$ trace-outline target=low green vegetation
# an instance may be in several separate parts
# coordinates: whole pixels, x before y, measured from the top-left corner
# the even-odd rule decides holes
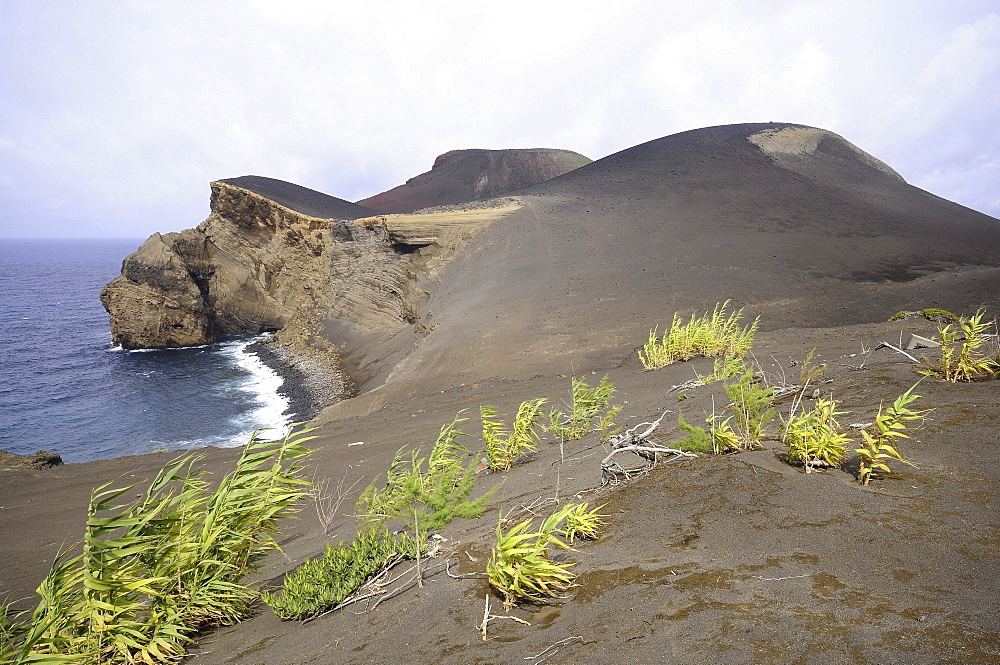
[[[445,526],[457,517],[472,519],[482,516],[485,504],[499,486],[474,499],[468,498],[475,487],[478,458],[459,442],[466,434],[458,428],[466,419],[459,414],[451,422],[443,426],[428,456],[423,457],[418,447],[406,454],[403,447],[397,452],[380,488],[375,479],[363,492],[355,506],[360,533],[352,542],[327,547],[322,556],[307,561],[285,577],[281,590],[265,594],[264,599],[281,619],[305,619],[335,608],[378,572],[391,565],[392,559],[419,557],[424,550],[427,534]],[[404,530],[390,532],[387,525],[391,521],[403,524]]]
[[[551,548],[573,549],[555,534],[560,533],[568,540],[578,537],[596,537],[601,521],[595,510],[588,510],[587,505],[570,503],[548,516],[537,531],[533,531],[534,521],[530,519],[521,522],[507,531],[503,531],[503,520],[499,521],[496,530],[496,540],[486,570],[489,582],[504,598],[505,607],[510,608],[522,600],[539,600],[547,596],[554,597],[569,587],[576,575],[569,570],[575,563],[554,561],[549,554]]]
[[[579,504],[568,504],[563,525],[561,531],[562,535],[571,543],[578,539],[585,539],[592,540],[598,537],[600,529],[604,523],[603,518],[607,516],[597,513],[603,506],[591,510],[588,502]]]
[[[929,410],[910,410],[909,405],[922,397],[914,393],[915,384],[895,400],[892,406],[883,412],[881,407],[872,425],[861,431],[863,439],[862,447],[855,450],[861,457],[858,480],[862,485],[868,485],[874,474],[880,472],[891,473],[888,462],[894,460],[913,466],[911,462],[903,458],[898,448],[898,440],[910,437],[904,432],[911,427],[907,423],[924,420]]]
[[[816,467],[837,467],[844,458],[850,438],[841,431],[837,418],[846,412],[836,410],[839,404],[833,399],[817,399],[812,410],[790,415],[783,428],[787,447],[786,461],[791,464],[804,466],[807,473]]]
[[[981,309],[974,315],[969,317],[959,317],[957,322],[939,326],[940,358],[938,363],[925,366],[919,370],[922,374],[939,377],[951,382],[973,381],[994,376],[1000,369],[1000,353],[994,352],[994,356],[986,355],[980,350],[986,344],[989,329],[996,326],[994,321],[984,321],[985,310]]]
[[[725,384],[725,390],[731,402],[730,407],[734,414],[734,422],[733,429],[738,437],[739,447],[747,449],[758,448],[764,436],[766,427],[775,418],[776,413],[772,406],[774,399],[774,389],[755,380],[753,368],[747,367],[742,373],[736,376],[736,380]]]
[[[581,378],[573,377],[571,381],[571,412],[567,414],[560,410],[550,411],[548,430],[566,442],[580,439],[595,428],[595,419],[603,441],[619,429],[613,422],[613,418],[619,413],[620,408],[613,407],[609,409],[610,402],[616,391],[606,374],[597,386],[591,387]],[[601,411],[606,411],[602,416]]]
[[[707,453],[717,452],[715,447],[713,438],[710,433],[703,428],[696,425],[691,425],[684,420],[683,413],[678,413],[678,428],[686,435],[679,440],[672,442],[671,446],[679,450],[688,452]]]
[[[746,364],[741,356],[732,356],[729,355],[715,358],[713,362],[713,370],[711,374],[707,375],[698,375],[698,381],[704,385],[709,385],[718,381],[724,381],[739,375],[746,371]]]
[[[274,537],[278,519],[290,513],[309,483],[301,479],[301,459],[310,452],[302,444],[312,438],[307,431],[290,429],[283,441],[259,441],[256,432],[231,473],[224,477],[214,491],[194,456],[181,457],[163,468],[137,502],[124,501],[137,488],[102,485],[92,492],[82,547],[61,551],[38,590],[41,600],[26,624],[9,618],[5,609],[0,620],[0,664],[74,663],[175,663],[195,632],[209,626],[232,623],[246,616],[257,592],[240,581],[255,570],[261,554],[277,547]]]
[[[649,338],[637,355],[646,369],[653,369],[700,356],[709,357],[742,357],[750,349],[760,318],[745,326],[741,325],[743,308],[728,314],[726,310],[730,301],[716,305],[712,312],[699,316],[693,315],[686,324],[676,312],[670,326],[660,337],[656,328],[650,331]]]
[[[906,319],[909,315],[919,315],[930,321],[947,322],[956,322],[961,318],[946,310],[938,308],[926,308],[922,310],[914,312],[906,311],[899,311],[887,320],[892,322]]]
[[[282,588],[275,592],[265,592],[261,597],[282,620],[304,620],[335,608],[395,558],[402,558],[412,556],[419,544],[406,534],[392,535],[387,531],[370,528],[363,531],[353,540],[348,543],[341,542],[336,545],[327,545],[322,556],[307,560],[284,578]]]
[[[539,398],[522,402],[517,412],[511,433],[507,431],[502,422],[498,421],[495,408],[491,406],[480,406],[483,436],[488,465],[492,471],[508,471],[516,461],[526,455],[536,451],[539,440],[538,430],[543,413],[542,408],[547,399]]]
[[[356,514],[362,527],[383,528],[388,520],[402,520],[415,535],[428,533],[441,528],[456,517],[477,518],[483,513],[485,504],[499,486],[495,487],[476,499],[468,498],[476,484],[477,458],[459,442],[459,437],[468,436],[457,428],[466,419],[459,416],[443,427],[428,457],[421,457],[419,448],[414,449],[406,456],[402,447],[396,454],[387,472],[383,486],[379,488],[374,480],[363,492],[357,503]]]

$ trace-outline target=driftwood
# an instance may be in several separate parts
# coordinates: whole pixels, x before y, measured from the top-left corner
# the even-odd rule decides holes
[[[670,463],[698,456],[694,453],[666,447],[652,441],[648,438],[656,431],[663,419],[671,411],[666,411],[656,421],[641,423],[609,439],[612,450],[602,461],[601,466],[603,484],[617,484],[638,474],[646,473],[658,463]],[[646,460],[646,464],[639,467],[626,468],[615,458],[622,453],[632,453]]]

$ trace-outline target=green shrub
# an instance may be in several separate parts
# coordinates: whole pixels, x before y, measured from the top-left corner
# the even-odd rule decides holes
[[[135,490],[134,486],[113,489],[109,483],[93,490],[83,544],[78,554],[62,550],[38,590],[41,601],[31,616],[30,627],[12,627],[4,611],[0,663],[167,663],[180,658],[190,635],[207,626],[234,622],[246,615],[257,593],[239,582],[255,569],[261,553],[278,548],[274,538],[278,519],[289,513],[302,496],[307,482],[301,479],[299,459],[310,452],[300,444],[312,438],[291,428],[283,441],[259,441],[255,432],[232,472],[225,477],[213,493],[196,464],[197,456],[183,456],[162,469],[139,501],[130,504],[121,499]]]
[[[571,385],[572,412],[568,415],[559,410],[550,411],[548,429],[565,441],[573,441],[581,438],[592,430],[594,421],[608,406],[616,390],[606,374],[597,386],[591,388],[582,378],[572,377]],[[609,417],[602,418],[599,425],[603,439],[615,427],[611,420],[620,410],[611,409],[615,412]]]
[[[483,437],[489,467],[494,471],[507,471],[522,456],[536,451],[539,438],[537,431],[542,414],[541,408],[546,401],[543,397],[522,402],[516,414],[512,432],[508,433],[501,422],[495,420],[497,416],[495,408],[490,406],[480,406],[480,412],[483,428]]]
[[[406,534],[395,536],[377,529],[364,530],[352,542],[327,545],[321,557],[307,560],[285,576],[280,591],[262,593],[262,598],[281,620],[304,620],[336,607],[384,567],[394,557],[412,557],[418,544]]]
[[[816,467],[832,467],[840,464],[846,452],[846,446],[851,439],[840,431],[840,425],[835,418],[847,412],[837,411],[837,404],[835,400],[818,399],[812,410],[790,415],[788,421],[784,423],[784,432],[787,444],[787,454],[786,459],[790,464],[803,465],[807,473]]]
[[[863,439],[862,447],[855,450],[861,457],[858,480],[863,485],[868,485],[874,473],[879,472],[891,473],[888,460],[896,460],[914,467],[911,462],[903,458],[898,449],[897,439],[909,438],[905,431],[909,427],[906,423],[923,420],[929,411],[909,409],[909,405],[922,397],[913,393],[917,385],[914,385],[895,400],[892,406],[883,412],[881,406],[872,426],[861,431]]]
[[[749,351],[759,323],[759,318],[746,326],[739,326],[743,313],[742,308],[731,314],[726,312],[729,301],[715,306],[714,310],[699,317],[693,314],[686,324],[675,312],[670,328],[659,337],[656,328],[650,331],[648,340],[638,353],[640,360],[646,369],[652,369],[700,356],[710,357],[719,356],[741,357]]]
[[[706,376],[698,375],[698,381],[704,385],[709,385],[718,381],[723,381],[743,374],[746,370],[746,366],[742,357],[726,355],[726,356],[715,358],[713,362],[713,369],[712,373]]]

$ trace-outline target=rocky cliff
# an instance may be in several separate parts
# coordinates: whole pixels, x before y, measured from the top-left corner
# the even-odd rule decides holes
[[[310,334],[320,318],[340,319],[362,329],[379,330],[414,324],[420,319],[415,302],[422,294],[416,282],[503,211],[456,211],[450,214],[372,216],[372,210],[285,182],[254,176],[211,182],[211,214],[200,226],[177,233],[154,234],[123,262],[122,275],[106,285],[100,296],[109,314],[113,341],[127,349],[180,347],[213,343],[220,335],[257,334],[292,326],[298,334]]]
[[[573,151],[550,149],[513,149],[499,150],[469,149],[449,151],[437,157],[431,170],[410,179],[403,185],[362,200],[357,203],[385,213],[404,213],[428,207],[489,199],[507,194],[551,179],[590,163],[590,159]]]

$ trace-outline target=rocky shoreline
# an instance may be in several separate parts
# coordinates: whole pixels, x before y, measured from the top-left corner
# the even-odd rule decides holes
[[[304,422],[312,419],[324,408],[352,396],[352,387],[349,380],[338,367],[335,354],[317,349],[283,344],[277,336],[250,344],[246,350],[254,354],[269,368],[280,376],[283,382],[278,392],[290,400],[288,411],[296,422]]]

